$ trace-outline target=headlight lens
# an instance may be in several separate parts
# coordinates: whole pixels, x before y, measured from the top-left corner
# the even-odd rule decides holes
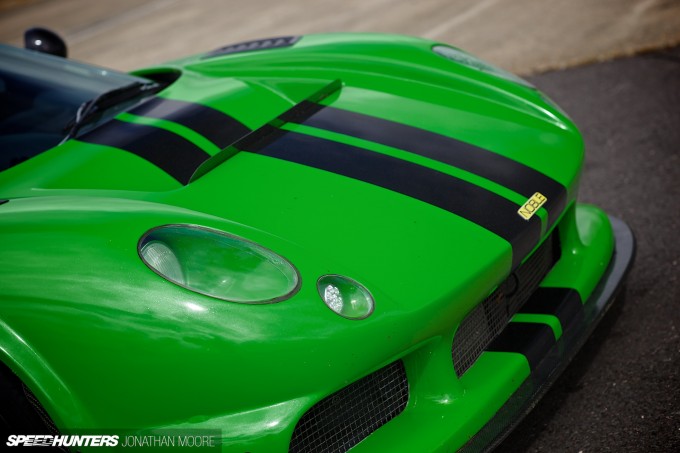
[[[320,278],[317,283],[317,289],[322,299],[329,308],[340,316],[351,319],[362,319],[367,317],[374,311],[374,301],[369,291],[361,284],[347,277],[336,275],[325,275]]]
[[[477,70],[491,74],[496,76],[519,84],[527,87],[534,88],[534,86],[520,77],[477,58],[459,49],[444,45],[435,45],[432,49],[436,54],[455,62]]]
[[[287,260],[271,251],[244,239],[209,228],[187,225],[167,225],[150,230],[139,240],[139,256],[152,270],[169,281],[199,293],[228,301],[253,304],[278,302],[291,296],[297,291],[300,281],[297,270]]]

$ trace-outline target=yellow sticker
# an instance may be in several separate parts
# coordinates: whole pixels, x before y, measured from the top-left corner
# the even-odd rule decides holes
[[[517,212],[522,218],[528,221],[547,201],[547,197],[538,192],[536,192],[533,196],[528,199],[524,204]]]

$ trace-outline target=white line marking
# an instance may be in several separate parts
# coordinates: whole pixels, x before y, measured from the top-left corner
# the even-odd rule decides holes
[[[423,34],[423,37],[430,39],[434,39],[450,30],[456,26],[461,24],[472,18],[485,10],[490,8],[501,0],[484,0],[479,2],[478,2],[460,14],[454,16],[448,21],[444,22]]]

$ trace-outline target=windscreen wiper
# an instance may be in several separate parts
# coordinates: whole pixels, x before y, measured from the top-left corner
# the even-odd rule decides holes
[[[154,82],[133,82],[133,83],[119,87],[103,93],[96,97],[81,104],[78,109],[75,118],[67,127],[68,131],[64,140],[72,138],[76,136],[81,127],[89,123],[100,116],[104,112],[109,109],[122,103],[153,94],[159,91],[163,86]]]

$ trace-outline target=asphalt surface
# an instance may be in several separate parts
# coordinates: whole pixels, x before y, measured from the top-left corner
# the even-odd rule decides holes
[[[265,37],[341,31],[398,33],[419,36],[453,44],[506,69],[524,74],[551,69],[556,69],[680,43],[680,1],[676,0],[371,0],[203,0],[199,1],[161,0],[120,0],[112,1],[72,0],[0,0],[0,41],[22,46],[24,29],[38,25],[50,27],[66,38],[72,58],[116,69],[130,70],[238,42]]]
[[[524,421],[497,450],[507,452],[680,452],[680,198],[680,47],[639,56],[539,75],[529,79],[551,97],[571,116],[584,135],[588,153],[579,196],[581,201],[595,204],[629,223],[637,238],[637,258],[628,280],[625,302],[608,313],[580,353],[550,391]]]

